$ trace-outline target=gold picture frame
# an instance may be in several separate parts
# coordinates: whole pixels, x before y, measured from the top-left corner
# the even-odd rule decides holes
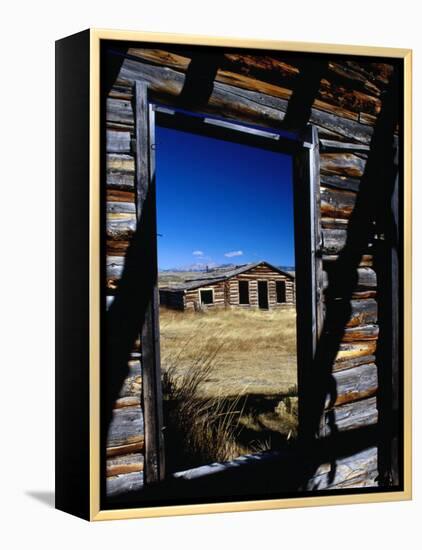
[[[89,36],[89,274],[89,355],[86,359],[89,366],[89,447],[88,451],[89,469],[89,485],[84,493],[88,496],[88,508],[79,513],[67,505],[64,496],[58,507],[94,521],[163,516],[273,509],[408,500],[412,498],[412,385],[411,381],[412,281],[411,273],[412,231],[412,51],[407,49],[260,40],[241,39],[190,35],[97,29],[89,29]],[[100,420],[100,365],[101,347],[100,336],[101,314],[101,264],[100,260],[101,238],[101,109],[100,46],[102,41],[128,42],[133,43],[220,47],[305,53],[377,57],[398,59],[403,61],[403,151],[402,155],[403,179],[403,296],[403,376],[402,380],[403,400],[403,479],[402,490],[348,494],[334,494],[233,502],[221,502],[107,509],[101,509],[100,498],[101,475]],[[67,460],[59,453],[59,460]],[[66,367],[58,365],[59,370]]]

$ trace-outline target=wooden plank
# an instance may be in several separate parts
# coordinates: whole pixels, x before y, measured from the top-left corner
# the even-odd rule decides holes
[[[376,341],[365,341],[367,342],[343,343],[345,342],[340,343],[339,349],[336,355],[335,361],[339,363],[345,361],[349,361],[356,358],[361,357],[372,355],[376,352]]]
[[[321,214],[323,217],[327,217],[339,219],[348,219],[351,215],[355,206],[357,194],[353,192],[344,190],[333,189],[321,187]]]
[[[139,441],[113,447],[108,447],[106,450],[106,456],[111,457],[130,454],[131,453],[140,452],[144,452],[144,439],[143,435],[139,436]]]
[[[332,373],[335,385],[335,394],[326,396],[325,408],[329,408],[373,396],[376,393],[378,386],[377,366],[373,363],[368,365],[362,365],[349,369]]]
[[[323,186],[337,189],[343,189],[358,192],[360,184],[360,179],[356,178],[334,175],[325,174],[321,174],[320,177],[321,183]]]
[[[326,153],[360,153],[367,154],[370,150],[370,146],[364,144],[344,142],[344,141],[324,139],[320,139],[320,146],[321,152]]]
[[[111,477],[107,477],[106,484],[106,491],[107,497],[117,497],[120,495],[126,495],[130,492],[138,491],[142,489],[144,484],[144,479],[143,472],[132,472],[130,473]]]
[[[323,415],[321,428],[324,436],[336,435],[335,433],[358,429],[367,426],[376,424],[378,420],[378,411],[377,409],[376,396],[335,407],[329,412],[325,411]]]
[[[356,290],[360,290],[377,289],[377,277],[375,271],[369,267],[359,267],[356,271],[356,284],[355,286]],[[324,264],[327,271],[324,271],[323,278],[323,283],[324,289],[328,288],[329,280],[329,271],[328,264]]]
[[[107,213],[118,214],[136,214],[136,207],[134,202],[111,201],[109,199],[106,203],[106,209]]]
[[[336,458],[334,467],[332,462],[325,463],[320,466],[312,477],[307,483],[306,490],[312,491],[319,490],[364,487],[377,487],[377,483],[376,478],[378,474],[377,469],[377,447],[371,447],[367,449],[345,457]]]
[[[203,112],[217,113],[221,116],[239,121],[254,122],[266,127],[274,127],[279,128],[284,118],[288,104],[287,100],[258,92],[243,89],[218,82],[215,82],[213,91],[207,105],[203,107]],[[171,102],[180,95],[184,85],[185,75],[172,69],[151,65],[130,59],[124,59],[119,77],[130,82],[142,79],[147,82],[155,98],[162,102]],[[356,142],[369,144],[373,131],[372,127],[318,109],[312,108],[309,122],[317,126]]]
[[[370,340],[377,340],[379,333],[379,327],[376,325],[365,325],[356,327],[346,328],[342,340],[344,342],[363,341]]]
[[[133,472],[139,472],[143,471],[144,461],[144,456],[140,453],[131,453],[131,454],[114,457],[107,459],[106,464],[106,475],[107,477],[130,473]]]
[[[135,172],[135,164],[134,159],[131,155],[124,154],[108,153],[106,157],[106,184],[108,188],[112,188],[124,190],[134,190]]]
[[[135,216],[131,215],[122,216],[118,217],[113,217],[108,214],[106,222],[106,233],[107,239],[111,240],[122,241],[129,241],[133,236],[136,230],[136,220]]]
[[[294,159],[294,176],[295,182],[294,191],[295,247],[297,318],[297,348],[298,370],[299,411],[299,425],[303,439],[308,439],[312,412],[309,408],[312,373],[312,367],[323,322],[323,301],[322,297],[323,285],[322,258],[320,252],[321,243],[319,218],[320,214],[319,195],[319,163],[318,136],[315,128],[310,128],[306,133],[306,141],[311,144],[310,148],[303,147]]]
[[[116,122],[122,125],[129,126],[133,127],[134,123],[134,117],[132,105],[131,101],[111,98],[109,97],[106,102],[106,120],[109,122]]]
[[[115,189],[106,189],[106,201],[114,202],[118,202],[135,203],[135,195],[134,191],[127,191]]]
[[[131,139],[130,132],[117,131],[106,129],[106,149],[107,153],[131,153]]]
[[[375,355],[360,355],[362,356],[352,357],[346,359],[335,361],[332,370],[332,372],[343,370],[364,364],[369,364],[375,362]]]
[[[140,406],[136,407],[131,407],[116,409],[113,410],[112,420],[109,427],[107,437],[107,447],[110,448],[119,447],[131,444],[143,442],[144,423],[143,414]]]
[[[351,300],[350,303],[351,310],[349,319],[347,323],[347,327],[355,327],[368,324],[373,324],[377,322],[377,316],[378,306],[376,300],[372,299],[367,299],[365,300]]]
[[[325,153],[320,155],[320,159],[321,173],[332,175],[360,178],[364,172],[366,161],[355,154],[347,153]]]
[[[322,251],[324,255],[336,255],[340,253],[346,245],[348,233],[346,229],[322,229]],[[364,254],[369,254],[372,245],[369,243],[366,250]]]
[[[366,254],[361,257],[359,264],[359,267],[372,267],[373,265],[373,256],[368,254]],[[335,262],[338,261],[339,257],[338,255],[323,255],[323,263],[328,265],[328,269],[330,265],[331,265]]]
[[[141,282],[148,293],[146,300],[146,307],[141,334],[142,364],[143,376],[143,406],[145,422],[145,483],[156,483],[164,478],[164,446],[163,435],[161,378],[160,367],[159,320],[159,297],[157,283],[157,264],[155,176],[155,161],[153,151],[155,145],[153,112],[148,104],[148,88],[145,82],[135,81],[136,128],[136,199],[138,224],[142,224],[143,237],[146,241],[145,248],[145,257],[139,260],[150,264],[145,268],[145,280]]]

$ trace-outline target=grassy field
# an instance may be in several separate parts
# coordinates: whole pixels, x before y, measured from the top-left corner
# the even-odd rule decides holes
[[[174,470],[216,460],[227,460],[246,453],[281,447],[296,437],[297,415],[296,321],[294,309],[281,309],[269,311],[238,309],[215,310],[210,312],[180,312],[161,308],[160,313],[160,331],[167,438],[176,437],[169,449],[186,448],[180,457],[168,456],[168,462],[175,462]]]

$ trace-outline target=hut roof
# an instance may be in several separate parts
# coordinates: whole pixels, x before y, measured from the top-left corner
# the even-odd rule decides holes
[[[160,290],[172,291],[189,290],[193,290],[197,288],[227,280],[235,276],[246,272],[261,265],[264,265],[277,272],[293,280],[294,280],[294,275],[275,266],[265,261],[258,261],[260,262],[246,264],[227,270],[216,269],[203,274],[199,277],[186,279],[184,282],[176,283],[160,288]]]

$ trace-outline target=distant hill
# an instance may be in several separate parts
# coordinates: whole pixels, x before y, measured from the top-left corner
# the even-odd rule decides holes
[[[184,266],[179,266],[174,268],[164,269],[159,269],[159,273],[168,273],[191,272],[202,272],[223,270],[236,268],[236,264],[223,264],[209,263],[207,264],[198,262],[198,263],[189,264]]]
[[[163,274],[170,273],[201,272],[218,272],[230,270],[238,268],[246,264],[222,263],[223,264],[209,263],[209,264],[197,262],[197,263],[190,264],[167,269],[159,269],[159,272]],[[294,274],[295,272],[295,266],[275,266],[284,271]]]

